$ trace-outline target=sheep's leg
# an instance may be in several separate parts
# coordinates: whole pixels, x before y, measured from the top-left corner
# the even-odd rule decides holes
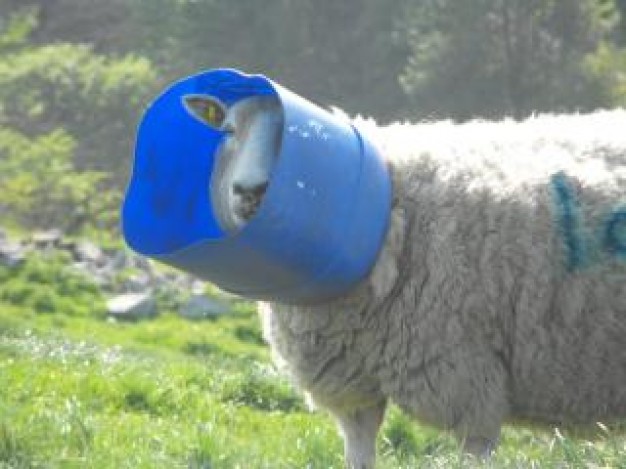
[[[504,401],[504,394],[483,388],[476,390],[476,393],[467,404],[460,421],[453,429],[457,438],[462,444],[464,452],[480,458],[488,458],[498,445],[501,425],[504,417],[506,405]]]
[[[457,372],[452,378],[450,392],[448,396],[454,418],[453,430],[458,440],[462,443],[464,452],[482,458],[489,457],[498,444],[501,425],[507,411],[506,384],[506,375],[500,361],[487,353],[482,353],[476,350],[471,350],[465,355],[461,354],[455,358],[459,359],[453,368]]]
[[[375,448],[376,436],[384,417],[385,407],[384,401],[370,407],[355,409],[348,411],[343,410],[339,411],[333,411],[344,440],[344,450],[346,467],[349,469],[373,469],[375,462]]]
[[[498,438],[494,437],[490,438],[472,436],[470,437],[466,437],[463,443],[463,449],[465,453],[473,455],[482,459],[487,458],[491,455],[498,443]]]
[[[500,427],[507,412],[506,373],[500,360],[485,351],[478,350],[474,347],[465,347],[461,345],[453,352],[442,356],[425,366],[418,369],[405,381],[406,391],[395,399],[405,409],[419,418],[451,430],[462,445],[465,452],[480,457],[488,456],[495,448],[499,439]]]

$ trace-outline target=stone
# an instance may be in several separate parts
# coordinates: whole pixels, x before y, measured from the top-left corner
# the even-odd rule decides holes
[[[0,238],[0,264],[11,268],[20,265],[25,259],[25,251],[21,244],[9,241],[9,240]]]
[[[230,305],[224,302],[199,294],[194,294],[189,299],[180,309],[179,314],[184,318],[196,320],[201,319],[214,318],[228,313],[231,309]]]
[[[69,239],[61,239],[61,240],[58,244],[57,249],[63,250],[68,252],[74,255],[74,249],[75,251],[77,245],[77,241]]]
[[[204,282],[196,279],[192,281],[191,290],[192,294],[196,295],[200,295],[204,294],[205,290],[206,290]]]
[[[82,263],[82,271],[85,275],[90,277],[97,285],[108,291],[115,291],[112,287],[114,282],[115,271],[111,270],[106,267],[95,268],[85,263]],[[127,293],[126,290],[119,291],[119,290],[115,293]],[[74,265],[81,265],[80,263]]]
[[[143,292],[149,289],[151,285],[151,279],[149,275],[142,271],[137,271],[139,272],[134,273],[124,280],[122,287],[127,291],[134,292]]]
[[[61,243],[63,236],[63,232],[59,229],[51,229],[49,230],[36,232],[32,234],[30,239],[32,243],[36,249],[46,249],[57,248]]]
[[[131,293],[117,296],[107,301],[107,312],[110,317],[121,320],[135,320],[149,318],[156,316],[157,312],[156,302],[150,294],[144,293]]]
[[[73,246],[72,252],[74,257],[76,261],[81,262],[85,262],[89,264],[94,264],[100,266],[104,265],[105,261],[104,255],[102,251],[98,246],[91,242],[87,241],[80,241]]]
[[[152,272],[152,266],[147,258],[134,254],[132,254],[130,258],[130,266],[134,268],[142,270],[148,272]]]
[[[130,266],[129,261],[129,257],[127,253],[123,250],[114,250],[116,251],[106,254],[109,258],[109,262],[108,267],[115,270],[122,270]]]

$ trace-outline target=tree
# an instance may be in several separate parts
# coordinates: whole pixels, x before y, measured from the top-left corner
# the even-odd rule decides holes
[[[593,88],[595,101],[607,107],[616,106],[626,106],[626,49],[617,46],[609,42],[603,41],[595,52],[586,57],[582,65],[587,75],[593,82],[595,86]]]
[[[397,78],[404,65],[408,48],[394,32],[404,0],[389,3],[378,0],[346,0],[338,2],[333,0],[269,0],[263,3],[256,0],[239,0],[235,2],[220,0],[153,0],[133,3],[134,40],[132,46],[153,60],[170,80],[208,68],[232,67],[255,73],[262,73],[313,101],[323,105],[336,105],[351,113],[361,113],[385,119],[394,118],[405,99]]]
[[[597,88],[601,86],[584,66],[585,58],[596,51],[604,38],[609,37],[617,23],[617,12],[613,0],[477,0],[470,3],[450,0],[418,0],[409,7],[405,29],[413,53],[400,79],[411,100],[413,110],[423,116],[465,119],[475,116],[498,117],[505,115],[521,117],[537,111],[565,111],[591,109],[604,103],[596,101],[600,95]]]
[[[154,95],[156,75],[149,61],[136,55],[115,56],[95,54],[90,46],[62,43],[43,45],[27,44],[28,28],[35,29],[37,22],[37,11],[33,9],[15,11],[6,24],[0,43],[6,46],[0,49],[0,124],[14,129],[26,135],[34,136],[60,128],[66,129],[72,136],[81,136],[76,142],[75,163],[78,168],[112,171],[120,188],[127,175],[118,169],[127,166],[132,149],[135,125],[150,96]]]
[[[39,45],[59,42],[92,45],[94,49],[100,52],[116,52],[123,50],[132,29],[132,23],[129,16],[130,10],[130,4],[135,0],[0,0],[0,16],[8,15],[12,12],[22,11],[26,8],[37,11],[38,27],[32,31],[29,36],[30,42],[34,45]]]
[[[76,233],[100,216],[105,216],[110,224],[112,211],[116,210],[114,192],[105,190],[106,174],[98,171],[78,171],[74,170],[72,161],[76,144],[75,140],[63,130],[56,130],[32,139],[16,131],[4,128],[0,130],[0,205],[11,217],[14,221],[27,228],[60,228],[69,233]]]
[[[128,179],[120,168],[128,166],[134,123],[155,83],[155,75],[149,62],[145,59],[131,55],[116,57],[95,54],[89,46],[69,44],[33,45],[27,41],[37,23],[37,9],[19,9],[0,18],[0,209],[4,216],[29,228],[57,226],[71,232],[78,232],[94,224],[97,219],[112,229],[115,224],[120,198],[120,186]]]

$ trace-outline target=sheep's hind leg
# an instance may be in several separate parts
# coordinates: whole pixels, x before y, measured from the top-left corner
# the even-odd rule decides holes
[[[406,386],[405,393],[395,398],[401,407],[419,419],[429,422],[452,431],[463,447],[463,451],[481,458],[489,456],[498,444],[501,423],[507,414],[506,373],[501,362],[488,352],[472,346],[460,346],[451,353],[443,355],[426,366],[420,367],[402,383]]]
[[[464,452],[480,458],[488,458],[498,445],[501,424],[507,412],[506,385],[505,373],[501,363],[496,359],[488,354],[477,351],[471,351],[465,359],[457,361],[456,374],[452,389],[456,389],[448,397],[456,421],[453,430],[457,438],[462,444]]]
[[[498,438],[489,439],[482,437],[467,437],[463,442],[463,451],[468,454],[475,456],[482,459],[486,459],[489,458],[497,446],[498,442]]]
[[[344,440],[344,450],[346,467],[349,469],[374,469],[376,452],[375,448],[376,436],[383,420],[386,405],[384,401],[369,407],[354,409],[348,411],[343,409],[339,411],[333,410],[332,413],[336,419]]]

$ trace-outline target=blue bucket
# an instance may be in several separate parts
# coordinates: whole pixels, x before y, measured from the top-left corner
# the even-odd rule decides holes
[[[376,259],[387,231],[391,202],[391,183],[386,165],[372,144],[352,126],[261,75],[247,75],[232,69],[216,69],[185,78],[169,87],[147,109],[138,130],[133,171],[122,209],[123,232],[128,245],[139,253],[191,273],[228,291],[250,298],[295,303],[320,302],[346,293],[368,274]],[[201,122],[190,114],[182,102],[187,95],[211,95],[228,107],[241,99],[257,96],[276,96],[283,111],[282,140],[267,190],[256,213],[242,229],[234,233],[224,233],[215,217],[209,187],[215,155],[226,134]]]

